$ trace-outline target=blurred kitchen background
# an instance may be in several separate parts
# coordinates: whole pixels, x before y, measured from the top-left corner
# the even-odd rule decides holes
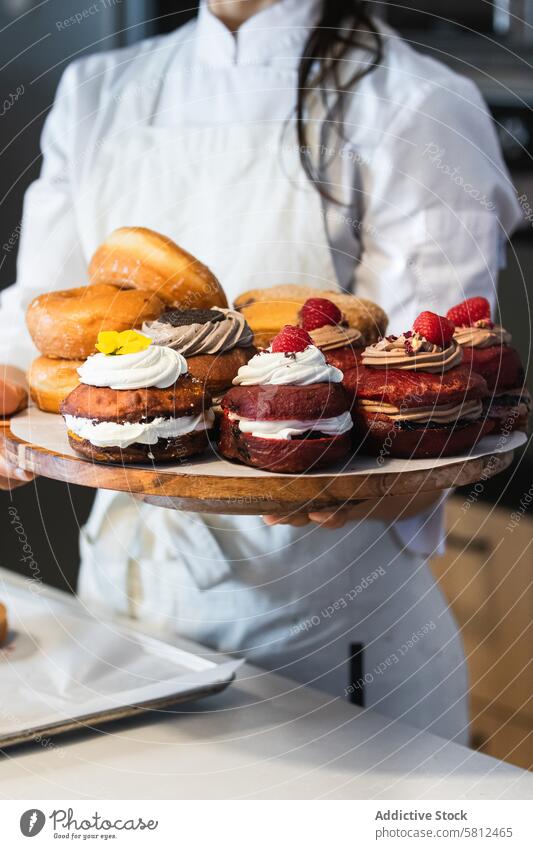
[[[471,674],[472,745],[484,751],[527,768],[533,767],[532,573],[533,569],[533,450],[530,446],[507,473],[485,483],[481,492],[458,491],[448,504],[449,552],[433,564],[463,630]],[[418,49],[428,52],[475,80],[488,102],[519,197],[524,197],[524,223],[511,242],[508,268],[502,273],[499,293],[502,318],[529,366],[529,387],[533,387],[531,360],[531,302],[533,280],[533,0],[405,0],[400,4],[376,2],[370,5]],[[72,60],[86,53],[115,48],[181,25],[195,13],[195,3],[166,0],[96,0],[96,12],[66,30],[59,23],[92,4],[81,0],[0,0],[0,148],[0,287],[6,287],[15,280],[16,251],[24,190],[40,171],[39,136],[62,70]],[[9,521],[8,508],[14,504],[45,582],[74,590],[78,563],[77,528],[85,521],[93,496],[89,490],[42,479],[12,494],[0,493],[1,546],[0,565],[24,572],[19,543]],[[86,281],[72,280],[73,287]]]

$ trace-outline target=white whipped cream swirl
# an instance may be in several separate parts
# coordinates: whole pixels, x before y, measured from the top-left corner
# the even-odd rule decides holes
[[[300,386],[321,383],[340,383],[344,377],[342,371],[328,364],[322,352],[315,345],[310,345],[303,351],[292,353],[276,353],[269,351],[261,352],[250,359],[248,363],[241,367],[233,381],[234,385],[296,385]]]
[[[144,350],[132,354],[110,355],[99,353],[90,356],[77,371],[82,383],[97,387],[106,387],[117,390],[129,390],[143,388],[166,388],[174,384],[179,377],[187,373],[188,369],[186,359],[174,349],[153,345]]]

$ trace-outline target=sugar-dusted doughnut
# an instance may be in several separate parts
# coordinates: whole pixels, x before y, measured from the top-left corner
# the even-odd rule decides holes
[[[164,308],[163,303],[155,293],[144,290],[128,289],[109,284],[94,285],[52,292],[38,296],[29,305],[26,315],[27,326],[37,348],[45,356],[66,359],[84,359],[94,352],[98,333],[103,330],[114,330],[119,331],[140,327],[144,321],[151,320],[161,314]]]

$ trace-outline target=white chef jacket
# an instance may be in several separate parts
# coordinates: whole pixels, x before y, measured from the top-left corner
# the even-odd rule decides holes
[[[404,331],[423,308],[443,313],[451,304],[478,293],[495,301],[496,283],[506,238],[521,216],[488,112],[474,84],[415,50],[384,26],[385,57],[379,67],[360,81],[350,97],[345,116],[345,142],[338,181],[343,198],[355,197],[359,214],[352,217],[334,204],[324,206],[332,255],[341,286],[381,304],[390,315],[390,332]],[[75,201],[82,171],[89,168],[100,145],[125,129],[149,123],[161,126],[287,119],[294,113],[297,65],[310,28],[316,20],[319,0],[281,0],[246,21],[235,36],[202,3],[198,18],[170,34],[144,41],[130,48],[102,53],[75,61],[65,71],[42,136],[42,174],[26,193],[16,284],[2,294],[0,313],[0,361],[26,367],[37,353],[24,328],[24,312],[31,299],[42,292],[85,284],[87,263],[96,247],[80,230]],[[429,554],[437,548],[442,533],[440,511],[434,509],[418,517],[396,523],[400,535],[414,548]]]

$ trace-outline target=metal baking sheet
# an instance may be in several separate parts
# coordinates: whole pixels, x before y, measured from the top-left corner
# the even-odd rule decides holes
[[[0,598],[8,609],[9,632],[7,641],[0,650],[0,677],[3,695],[0,705],[0,748],[31,740],[37,740],[78,729],[200,698],[223,689],[232,681],[242,661],[223,659],[220,663],[141,633],[120,623],[90,615],[75,597],[45,587],[37,581],[20,578],[0,568]]]

